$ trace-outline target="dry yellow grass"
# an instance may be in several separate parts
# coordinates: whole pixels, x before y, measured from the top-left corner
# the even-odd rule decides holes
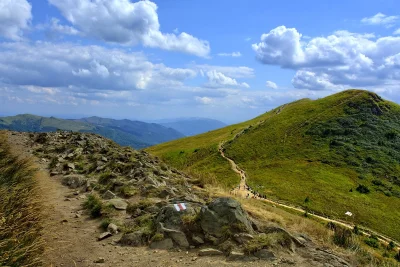
[[[7,138],[4,134],[0,134],[0,266],[41,266],[41,256],[44,246],[41,236],[41,217],[40,215],[41,205],[38,201],[35,179],[36,171],[33,167],[29,159],[21,159],[11,154],[10,149],[7,144]]]

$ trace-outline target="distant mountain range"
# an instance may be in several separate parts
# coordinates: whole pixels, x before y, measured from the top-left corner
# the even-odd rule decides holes
[[[160,121],[158,123],[166,127],[172,128],[182,133],[187,136],[191,136],[203,133],[217,129],[227,126],[226,124],[220,121],[212,119],[202,118],[183,118],[181,119],[176,119]]]
[[[0,117],[0,129],[28,132],[50,132],[58,130],[67,130],[79,132],[87,132],[99,134],[114,141],[119,144],[125,146],[130,146],[134,148],[139,149],[181,138],[185,136],[191,136],[226,126],[225,124],[219,121],[205,118],[189,118],[170,120],[163,120],[162,123],[150,123],[139,121],[128,120],[126,119],[120,120],[104,118],[94,116],[80,119],[61,119],[53,117],[45,117],[28,114],[15,115],[17,116]]]
[[[139,121],[106,119],[98,117],[92,117],[72,120],[66,119],[60,119],[52,117],[44,117],[27,114],[0,118],[0,129],[29,132],[47,132],[56,131],[57,129],[74,131],[79,132],[87,132],[99,134],[114,141],[119,144],[125,146],[130,146],[139,149],[180,138],[185,135],[171,128],[155,123],[147,123]]]

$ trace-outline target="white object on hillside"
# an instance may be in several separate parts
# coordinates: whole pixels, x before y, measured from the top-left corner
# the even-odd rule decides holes
[[[179,212],[180,211],[186,210],[186,207],[184,203],[177,203],[179,204],[174,204],[175,209]]]
[[[352,212],[348,211],[344,214],[351,217],[352,216],[353,216]]]

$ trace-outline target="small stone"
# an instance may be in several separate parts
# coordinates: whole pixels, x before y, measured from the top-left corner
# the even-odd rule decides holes
[[[109,190],[108,190],[103,194],[103,198],[106,199],[112,199],[116,197],[116,195],[112,192]]]
[[[242,252],[235,251],[231,251],[227,259],[231,261],[235,261],[244,260],[246,259],[246,255]]]
[[[197,257],[191,257],[193,258],[190,260],[195,261],[199,258]]]
[[[113,234],[117,234],[118,232],[118,226],[112,223],[110,223],[107,228],[107,231]]]
[[[105,232],[101,234],[100,234],[98,238],[98,241],[100,241],[112,236],[113,235],[109,232]]]
[[[73,195],[78,196],[79,195],[79,191],[75,191],[73,194]]]
[[[109,160],[107,158],[103,156],[101,159],[102,161],[107,162]]]
[[[126,210],[128,205],[128,203],[121,199],[111,199],[109,202],[115,209],[120,210]]]
[[[74,170],[75,168],[75,167],[74,163],[68,163],[67,166],[68,168]]]
[[[206,249],[201,249],[198,254],[200,256],[214,256],[223,255],[223,252],[219,250],[211,248],[204,248]]]
[[[77,213],[75,214],[75,218],[80,218],[81,215]]]
[[[192,241],[197,245],[201,245],[204,244],[204,241],[201,237],[193,235],[195,236],[192,237]]]
[[[95,263],[105,263],[105,259],[101,257],[98,258],[98,259],[93,262]]]
[[[50,173],[50,176],[54,176],[59,175],[59,172],[53,171]]]
[[[239,244],[243,244],[248,242],[253,239],[254,239],[253,235],[245,233],[238,233],[240,234],[236,234],[235,233],[234,238]]]

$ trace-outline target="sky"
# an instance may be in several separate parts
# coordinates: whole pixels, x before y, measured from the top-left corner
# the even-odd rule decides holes
[[[231,123],[249,119],[283,104],[303,98],[316,99],[351,88],[371,90],[389,100],[400,103],[400,4],[398,0],[373,0],[331,1],[309,0],[298,1],[286,0],[275,1],[255,0],[162,0],[157,1],[101,0],[0,0],[0,115],[12,115],[26,113],[67,118],[97,116],[120,119],[125,118],[147,121],[183,117],[208,117]]]

